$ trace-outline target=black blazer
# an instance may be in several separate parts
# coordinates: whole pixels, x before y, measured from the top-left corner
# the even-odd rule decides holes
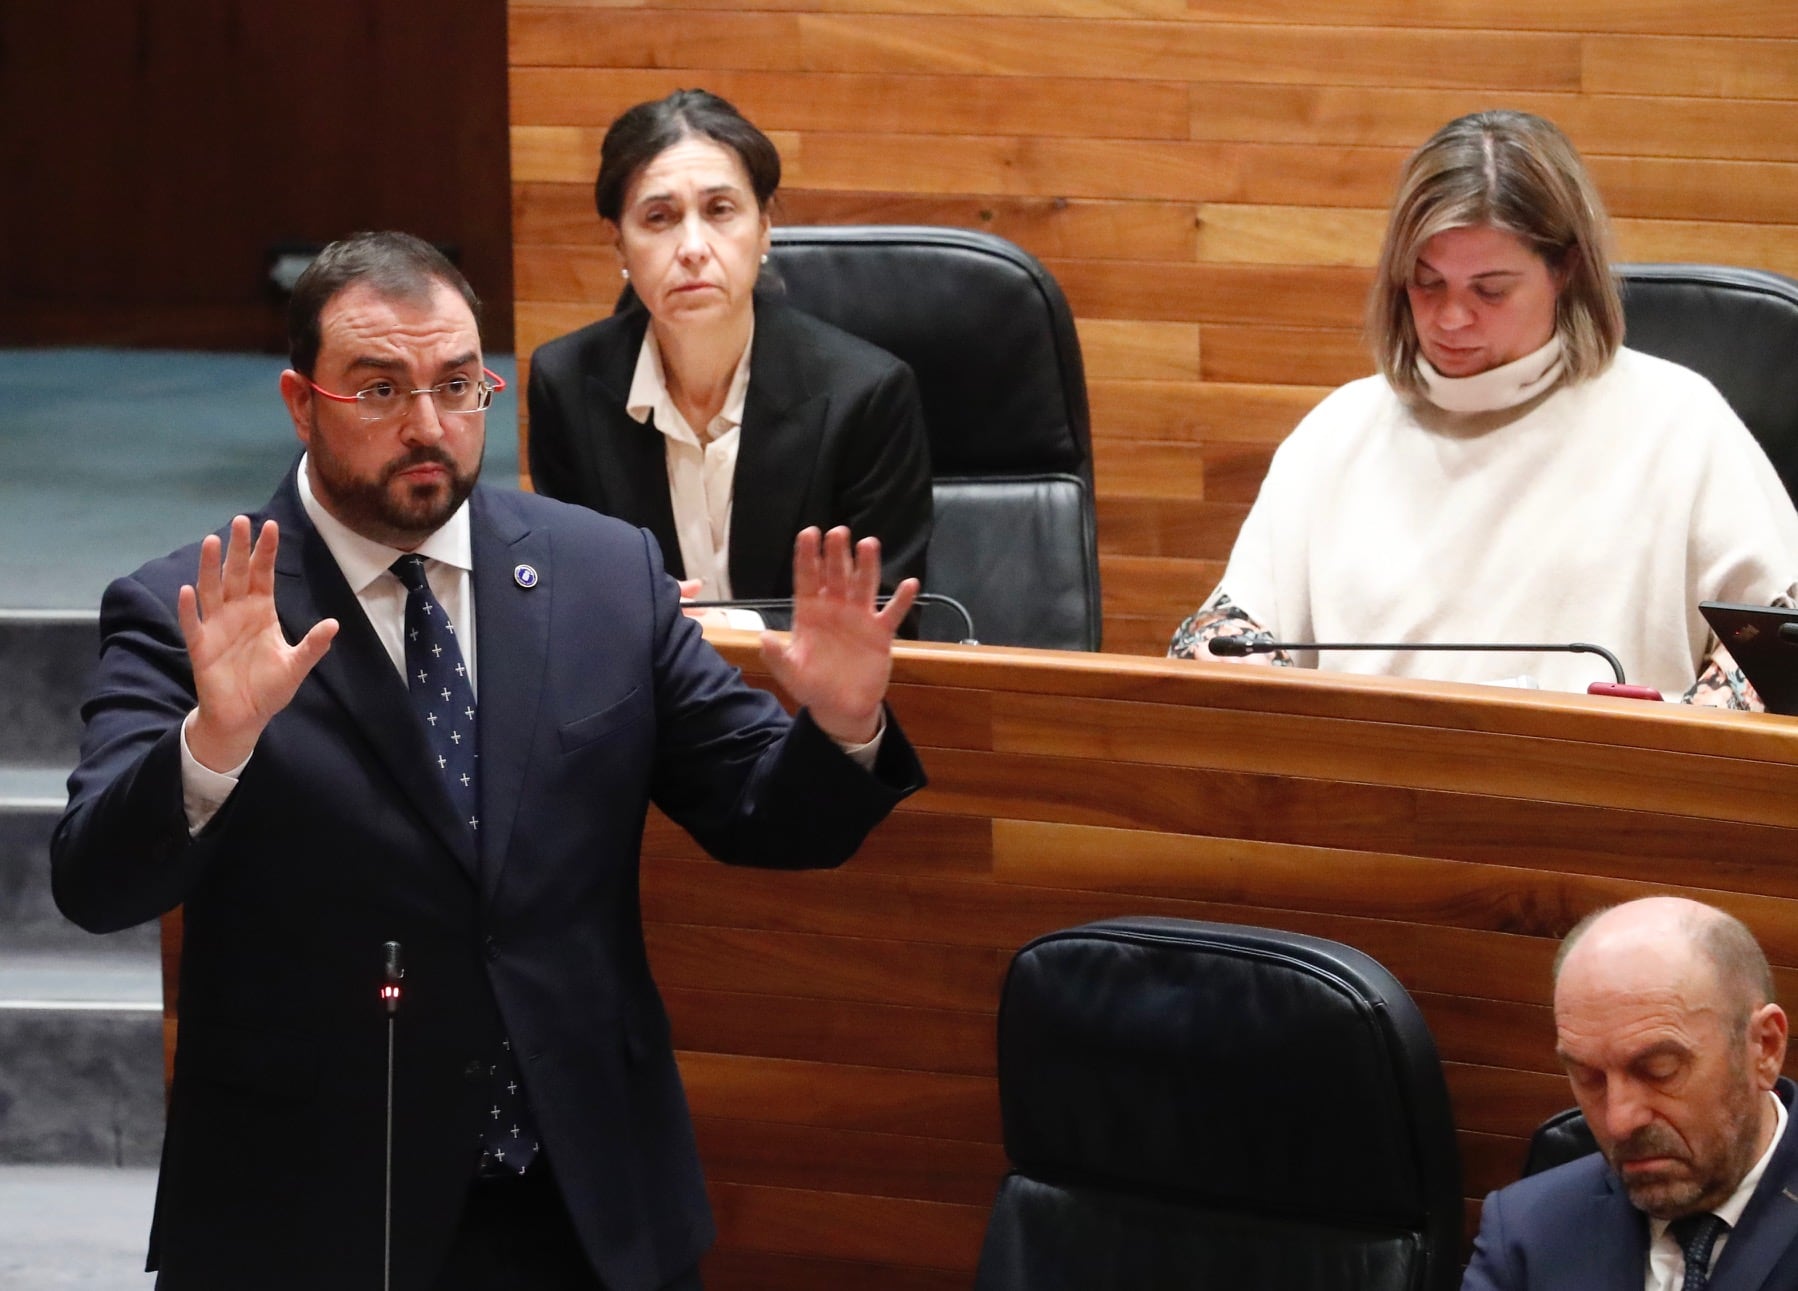
[[[856,539],[872,535],[882,543],[882,590],[887,591],[907,576],[923,579],[932,516],[928,443],[912,370],[886,351],[777,301],[757,297],[748,389],[733,488],[729,564],[733,594],[742,598],[791,596],[792,540],[803,527],[847,525]],[[662,432],[631,419],[625,406],[649,315],[639,306],[545,344],[531,355],[528,385],[530,473],[537,492],[619,517],[656,535],[670,573],[686,576],[675,531]]]
[[[713,1232],[662,1003],[650,976],[638,903],[639,843],[651,800],[723,860],[767,866],[836,864],[922,773],[891,722],[875,777],[860,771],[804,715],[790,721],[768,693],[748,689],[682,614],[648,535],[588,511],[520,493],[477,488],[470,502],[482,765],[479,844],[453,810],[398,672],[298,501],[291,474],[262,514],[280,522],[275,604],[290,640],[327,615],[342,625],[327,655],[266,729],[231,798],[191,839],[182,806],[178,728],[195,699],[175,606],[179,585],[195,578],[197,547],[154,562],[108,588],[102,610],[103,657],[85,708],[82,754],[52,846],[53,891],[63,912],[96,932],[130,926],[185,904],[179,1037],[150,1254],[164,1291],[291,1291],[380,1285],[386,1022],[377,998],[382,941],[404,944],[408,995],[395,1023],[394,1288],[424,1291],[441,1263],[475,1168],[485,1089],[480,1059],[508,1034],[578,1236],[607,1288],[652,1291],[694,1265]]]
[[[1631,1204],[1621,1182],[1600,1154],[1595,1153],[1520,1181],[1486,1197],[1474,1253],[1463,1282],[1463,1291],[1641,1291],[1646,1278],[1649,1231],[1646,1217]],[[1790,1121],[1737,1226],[1713,1268],[1708,1286],[1715,1291],[1794,1291],[1798,1286],[1798,1124]],[[1798,1088],[1783,1077],[1776,1088],[1791,1117]]]

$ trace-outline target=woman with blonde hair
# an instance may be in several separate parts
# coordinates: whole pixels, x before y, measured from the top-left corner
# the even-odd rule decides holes
[[[1792,593],[1798,572],[1798,514],[1762,449],[1708,381],[1683,367],[1622,347],[1623,318],[1600,199],[1574,147],[1552,122],[1521,112],[1494,110],[1448,123],[1407,160],[1389,221],[1368,312],[1368,335],[1381,373],[1337,389],[1306,417],[1278,450],[1217,589],[1176,631],[1170,654],[1204,659],[1215,635],[1298,642],[1597,642],[1620,656],[1631,679],[1667,694],[1751,702],[1732,664],[1709,668],[1710,635],[1697,607],[1705,599],[1765,604]],[[1587,655],[1386,651],[1331,653],[1323,663],[1343,671],[1579,690],[1610,675],[1602,662]],[[1316,651],[1257,656],[1277,664],[1320,667]]]

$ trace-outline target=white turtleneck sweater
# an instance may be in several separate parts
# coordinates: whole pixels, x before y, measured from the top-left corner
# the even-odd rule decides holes
[[[1494,372],[1456,382],[1422,372],[1435,400],[1484,412],[1405,404],[1381,376],[1338,388],[1308,415],[1280,447],[1209,605],[1223,594],[1276,639],[1364,642],[1588,641],[1618,653],[1631,680],[1677,698],[1702,668],[1709,633],[1696,605],[1706,599],[1765,604],[1798,580],[1798,515],[1763,451],[1711,384],[1683,367],[1625,349],[1601,375],[1575,385],[1559,384],[1558,343]],[[1611,675],[1602,660],[1586,655],[1345,652],[1326,656],[1323,666],[1349,672],[1469,681],[1517,681],[1573,692]],[[1319,666],[1309,651],[1294,662]]]

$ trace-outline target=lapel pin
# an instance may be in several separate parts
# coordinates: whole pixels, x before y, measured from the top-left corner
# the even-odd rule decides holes
[[[539,574],[531,564],[521,564],[516,565],[513,572],[515,581],[520,587],[528,590],[536,586],[539,581]]]

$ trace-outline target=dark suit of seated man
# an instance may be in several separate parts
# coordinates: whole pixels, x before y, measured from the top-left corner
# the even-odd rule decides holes
[[[1573,929],[1557,960],[1554,1004],[1559,1053],[1578,1103],[1602,1151],[1514,1184],[1487,1197],[1463,1291],[1699,1291],[1768,1291],[1798,1287],[1798,1136],[1789,1129],[1795,1086],[1780,1076],[1788,1038],[1787,1016],[1774,1002],[1767,960],[1747,929],[1730,915],[1682,898],[1649,898],[1602,911]]]
[[[473,292],[429,245],[397,233],[335,243],[296,284],[284,398],[305,451],[253,526],[250,518],[114,583],[104,598],[100,670],[84,709],[83,751],[51,853],[56,898],[68,916],[102,932],[185,907],[180,1029],[149,1259],[163,1291],[292,1291],[384,1285],[386,1086],[391,1078],[391,1286],[409,1291],[692,1288],[713,1230],[665,1013],[650,973],[638,903],[639,843],[652,800],[726,862],[795,867],[839,864],[898,799],[923,783],[921,768],[884,708],[892,636],[916,584],[877,613],[878,545],[809,529],[796,541],[794,632],[762,641],[769,668],[802,709],[796,719],[743,681],[699,635],[648,534],[580,507],[476,486],[494,378],[483,371]],[[380,972],[385,942],[400,942],[407,972],[390,1051]]]

